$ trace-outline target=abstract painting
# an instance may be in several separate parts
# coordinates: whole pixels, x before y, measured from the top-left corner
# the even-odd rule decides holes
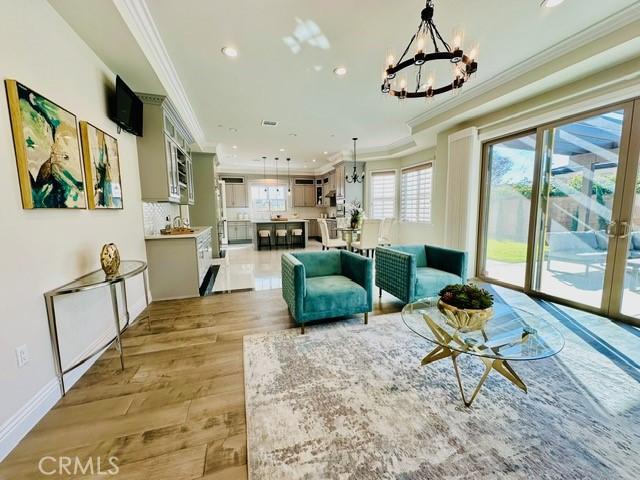
[[[90,209],[123,209],[119,158],[117,140],[101,130],[87,122],[80,122],[80,127],[85,173],[88,205]]]
[[[23,207],[28,209],[37,208],[86,208],[86,202],[79,147],[76,116],[27,87],[13,80],[5,80],[21,191]]]

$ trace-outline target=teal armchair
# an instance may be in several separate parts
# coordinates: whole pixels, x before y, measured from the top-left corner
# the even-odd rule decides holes
[[[281,259],[282,275],[282,295],[296,324],[300,326],[303,334],[305,323],[316,320],[364,313],[365,324],[368,323],[368,314],[373,308],[373,271],[372,260],[343,250],[330,250],[319,252],[284,253]]]
[[[375,284],[380,290],[380,297],[383,289],[406,303],[410,303],[420,298],[437,296],[440,290],[447,285],[458,283],[467,283],[467,266],[468,260],[466,252],[458,250],[422,245],[380,247],[376,248],[376,267]]]

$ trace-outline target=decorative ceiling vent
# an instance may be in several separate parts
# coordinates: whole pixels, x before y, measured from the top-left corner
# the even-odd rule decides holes
[[[277,126],[279,122],[275,121],[267,120],[262,120],[262,121],[261,125],[264,127],[275,127]]]

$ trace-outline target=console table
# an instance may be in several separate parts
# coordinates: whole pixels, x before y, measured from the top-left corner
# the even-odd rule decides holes
[[[46,305],[50,336],[56,370],[63,397],[66,393],[64,381],[64,375],[79,367],[96,354],[115,342],[120,356],[121,369],[124,370],[124,362],[121,335],[130,326],[130,317],[128,307],[125,280],[139,274],[143,275],[145,299],[147,308],[149,304],[147,272],[147,264],[142,261],[133,260],[121,262],[119,271],[116,275],[108,276],[101,270],[97,270],[80,277],[69,283],[45,293],[44,296]],[[115,337],[99,348],[73,365],[65,369],[62,368],[54,301],[55,297],[91,290],[109,285],[115,323]],[[120,286],[126,314],[126,324],[121,328],[116,286]],[[148,316],[146,324],[150,327]]]

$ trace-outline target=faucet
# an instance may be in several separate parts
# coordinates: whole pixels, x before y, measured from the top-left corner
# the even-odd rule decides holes
[[[181,216],[175,216],[172,223],[173,228],[181,228],[183,225],[183,221]]]

